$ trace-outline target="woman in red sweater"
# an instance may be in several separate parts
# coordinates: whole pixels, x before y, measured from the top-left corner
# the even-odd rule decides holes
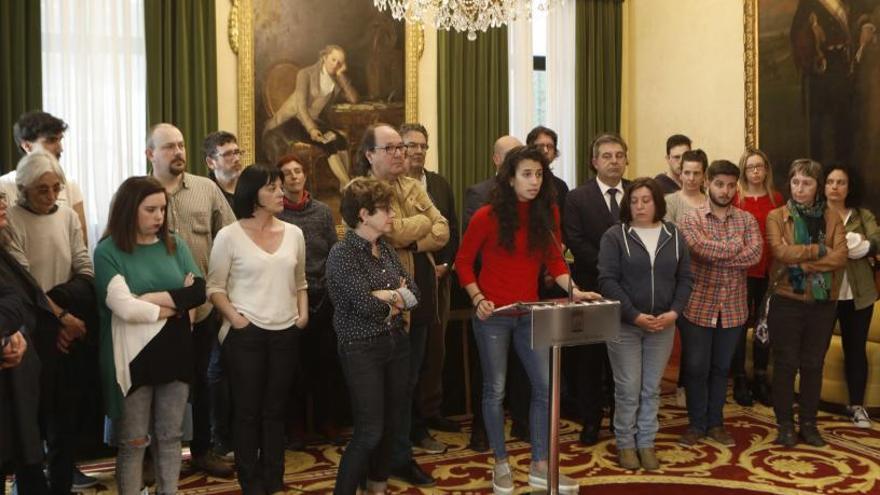
[[[549,349],[530,349],[530,315],[493,315],[495,308],[521,301],[533,301],[538,299],[537,279],[540,268],[544,265],[560,287],[567,290],[570,286],[569,274],[560,249],[559,215],[552,181],[542,179],[551,177],[546,159],[538,149],[533,147],[517,147],[509,151],[496,177],[490,203],[475,212],[464,235],[455,262],[460,282],[470,296],[475,309],[473,323],[483,371],[483,410],[485,425],[495,457],[493,484],[495,493],[512,493],[514,486],[504,442],[504,415],[502,404],[504,397],[508,352],[511,341],[525,368],[531,384],[530,427],[532,454],[529,482],[532,487],[546,488],[549,420]],[[577,490],[577,482],[561,474],[559,485],[561,490]],[[575,300],[599,298],[598,294],[582,291],[571,285]],[[475,275],[474,264],[478,257],[482,260],[479,276]]]
[[[753,327],[759,314],[765,309],[760,307],[768,287],[768,268],[770,264],[770,254],[765,232],[766,218],[770,211],[784,204],[783,197],[774,187],[771,162],[762,150],[754,149],[745,151],[739,162],[740,174],[739,190],[733,201],[736,206],[752,214],[758,222],[764,244],[760,261],[748,270],[747,291],[750,313],[747,325]],[[751,392],[746,381],[745,361],[746,332],[742,332],[731,367],[734,378],[734,398],[739,405],[750,407],[753,403],[753,397],[765,405],[771,405],[769,389],[766,375],[769,358],[769,346],[754,339],[753,352],[753,382]]]

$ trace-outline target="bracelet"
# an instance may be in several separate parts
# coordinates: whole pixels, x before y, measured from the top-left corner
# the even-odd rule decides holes
[[[485,301],[486,299],[487,298],[483,297],[475,304],[474,303],[474,308],[477,309],[481,303]]]
[[[472,302],[473,304],[473,300],[478,296],[481,296],[482,294],[483,293],[479,291],[471,297]]]
[[[63,319],[65,316],[69,314],[70,313],[66,310],[64,309],[55,317],[59,320]]]
[[[396,304],[397,301],[399,300],[400,296],[397,291],[393,290],[391,290],[392,295],[391,298],[391,303]]]

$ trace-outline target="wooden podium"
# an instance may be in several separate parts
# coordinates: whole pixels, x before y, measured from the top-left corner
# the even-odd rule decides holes
[[[551,352],[550,435],[548,462],[548,493],[555,495],[559,493],[559,438],[561,363],[561,347],[604,342],[614,339],[618,334],[620,327],[620,302],[600,298],[599,300],[575,302],[567,300],[556,300],[528,303],[521,303],[497,309],[494,314],[503,315],[506,311],[519,312],[526,311],[531,314],[531,349],[542,349],[550,346]]]

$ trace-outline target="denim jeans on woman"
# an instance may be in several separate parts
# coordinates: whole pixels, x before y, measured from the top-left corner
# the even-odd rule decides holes
[[[719,318],[717,328],[698,326],[682,316],[678,322],[683,348],[687,352],[681,356],[684,371],[688,414],[691,429],[704,433],[710,428],[723,426],[723,408],[726,398],[729,369],[743,327],[721,327],[725,323]]]
[[[673,346],[675,331],[674,325],[659,332],[649,332],[637,326],[621,322],[620,331],[616,340],[607,342],[608,351],[615,383],[615,397],[614,430],[618,449],[627,448],[650,448],[654,446],[655,438],[659,427],[658,418],[660,383]]]
[[[342,343],[338,347],[341,364],[350,394],[354,425],[353,435],[340,461],[334,493],[338,495],[355,495],[358,486],[368,478],[372,482],[370,488],[376,491],[383,489],[389,475],[392,443],[401,428],[399,421],[404,409],[404,400],[409,379],[410,357],[410,342],[407,334],[395,332],[366,340]]]
[[[161,494],[176,494],[181,462],[181,448],[182,426],[189,393],[189,385],[178,380],[167,384],[152,386],[142,386],[130,392],[123,400],[121,417],[116,424],[118,429],[118,451],[116,461],[116,478],[120,495],[140,494],[143,487],[142,475],[144,454],[147,447],[153,444],[151,451],[153,455],[156,474],[156,493]]]
[[[522,316],[493,316],[485,320],[473,319],[474,331],[480,355],[483,377],[483,394],[482,407],[487,434],[496,459],[507,459],[504,432],[504,416],[503,403],[505,391],[508,351],[512,341],[528,376],[531,386],[531,395],[529,419],[533,462],[546,460],[548,456],[549,416],[549,348],[533,350],[530,347],[531,319],[530,315]]]

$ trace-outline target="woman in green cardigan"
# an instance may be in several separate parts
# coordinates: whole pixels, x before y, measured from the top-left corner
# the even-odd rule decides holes
[[[855,171],[840,165],[835,165],[826,170],[825,191],[828,207],[839,214],[845,226],[848,250],[848,259],[845,276],[840,289],[837,308],[837,316],[840,326],[845,365],[845,372],[849,397],[849,411],[853,425],[864,428],[871,428],[871,421],[864,407],[864,398],[868,373],[868,363],[866,355],[866,343],[873,314],[874,304],[878,297],[874,282],[872,261],[880,243],[880,233],[874,216],[868,209],[861,207],[862,199],[861,181]]]
[[[101,365],[108,416],[116,421],[118,448],[116,463],[116,478],[120,495],[141,493],[144,451],[153,443],[157,486],[157,493],[176,493],[181,461],[182,424],[194,368],[191,329],[191,311],[206,300],[205,282],[185,242],[169,232],[166,216],[167,194],[162,185],[152,177],[132,177],[122,183],[112,204],[106,233],[95,250],[96,285],[101,323]]]

